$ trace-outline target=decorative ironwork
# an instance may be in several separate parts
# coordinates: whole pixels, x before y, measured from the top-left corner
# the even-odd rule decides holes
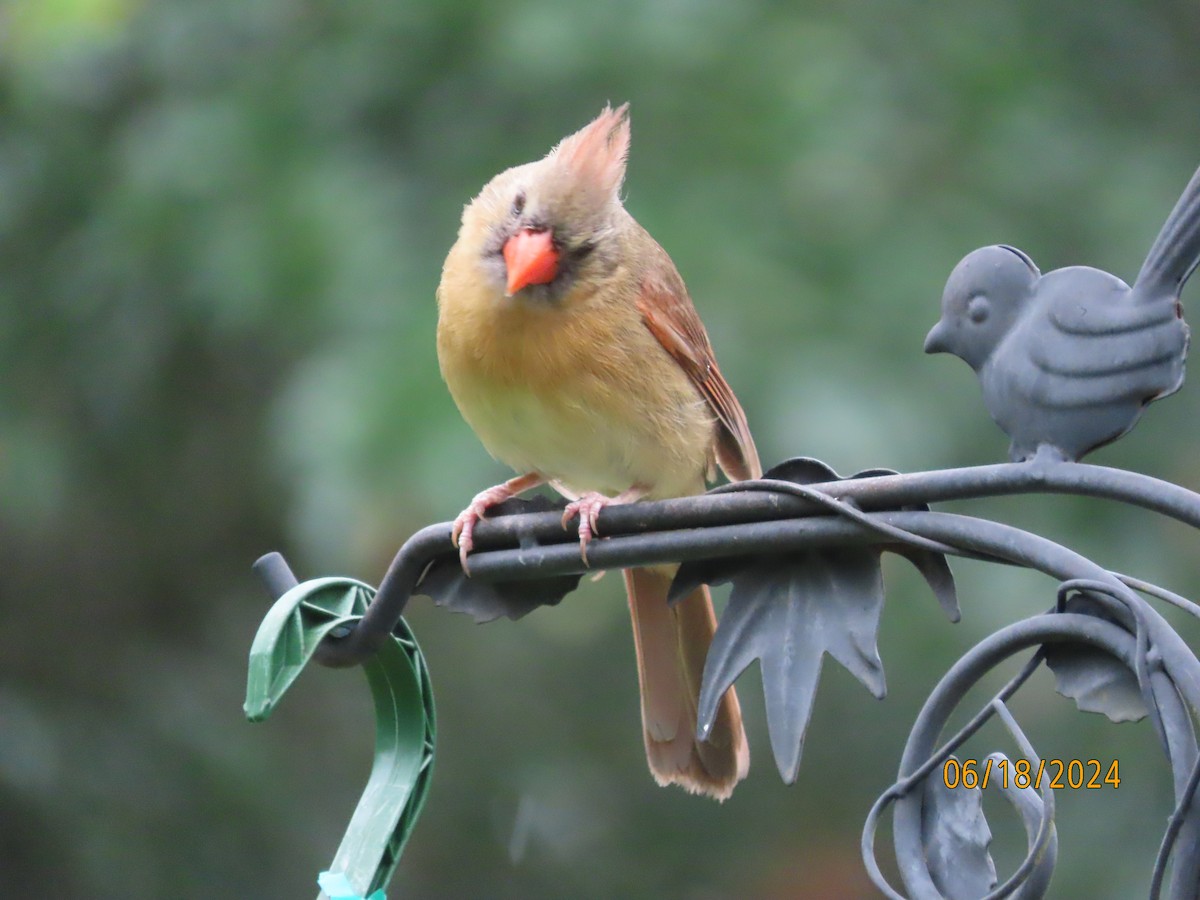
[[[942,773],[1044,772],[1046,766],[1011,714],[1007,702],[1042,664],[1053,672],[1057,689],[1084,710],[1118,721],[1149,719],[1172,771],[1175,805],[1151,871],[1150,897],[1195,898],[1200,894],[1200,759],[1195,722],[1200,713],[1200,660],[1152,604],[1165,602],[1200,618],[1200,606],[1151,584],[1113,572],[1058,543],[996,521],[930,510],[929,503],[1029,493],[1082,495],[1137,506],[1200,529],[1200,494],[1145,475],[1077,462],[1087,452],[1128,432],[1148,403],[1180,387],[1188,338],[1178,294],[1200,258],[1200,172],[1196,173],[1167,221],[1132,287],[1097,269],[1074,267],[1040,275],[1027,255],[1008,247],[983,248],[965,257],[947,282],[941,320],[930,333],[925,349],[953,351],[978,372],[987,408],[1012,441],[1012,463],[903,474],[877,469],[844,479],[815,459],[792,459],[759,480],[722,486],[703,496],[607,507],[599,514],[601,533],[587,554],[595,570],[678,561],[675,596],[698,583],[732,582],[732,593],[707,659],[700,701],[700,735],[711,726],[719,697],[754,659],[760,659],[771,746],[783,780],[794,781],[824,655],[835,658],[877,697],[886,689],[875,640],[885,591],[878,560],[884,551],[901,554],[920,570],[945,615],[958,620],[958,596],[946,556],[962,556],[1021,566],[1049,576],[1054,600],[1047,612],[1015,622],[984,639],[955,662],[929,696],[908,737],[895,782],[877,801],[866,819],[861,848],[870,875],[887,897],[905,896],[888,884],[876,860],[875,833],[885,810],[892,809],[894,854],[907,896],[915,898],[1042,897],[1048,889],[1057,854],[1053,792],[1043,778],[1001,784],[1027,835],[1027,857],[999,886],[978,786],[947,790]],[[390,639],[411,596],[418,594],[484,621],[558,603],[585,572],[577,538],[563,529],[558,504],[537,498],[508,501],[478,526],[465,578],[445,522],[418,531],[401,547],[362,618],[330,633],[315,650],[315,659],[332,667],[363,663]],[[1020,672],[955,735],[942,733],[970,689],[1005,660],[1028,656]],[[995,753],[970,768],[953,754],[992,718],[1014,739],[1013,756]]]
[[[1008,245],[981,248],[966,256],[954,269],[944,290],[941,319],[926,336],[925,352],[950,352],[966,361],[979,375],[985,403],[992,417],[1012,439],[1010,456],[1019,462],[1041,451],[1071,461],[1122,436],[1136,423],[1146,405],[1181,388],[1190,332],[1183,320],[1179,293],[1200,259],[1200,171],[1188,185],[1157,237],[1132,287],[1112,274],[1086,266],[1072,266],[1042,275],[1028,255]]]

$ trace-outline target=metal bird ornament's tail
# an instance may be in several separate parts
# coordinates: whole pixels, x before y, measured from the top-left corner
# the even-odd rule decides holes
[[[1163,295],[1176,296],[1200,261],[1200,169],[1193,176],[1163,226],[1148,254],[1134,285],[1135,296],[1143,301],[1161,299]]]

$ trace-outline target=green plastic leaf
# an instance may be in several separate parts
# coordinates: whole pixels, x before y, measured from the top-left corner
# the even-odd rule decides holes
[[[329,870],[341,889],[354,892],[347,896],[372,897],[386,888],[424,802],[429,785],[436,738],[434,703],[427,669],[417,643],[402,620],[379,651],[362,665],[373,697],[376,725],[375,756],[369,780]],[[304,582],[286,592],[266,615],[251,647],[245,712],[253,722],[268,717],[325,637],[336,630],[352,628],[362,616],[374,595],[372,587],[347,578],[325,578]]]

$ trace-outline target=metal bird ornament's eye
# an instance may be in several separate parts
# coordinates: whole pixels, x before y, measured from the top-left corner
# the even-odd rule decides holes
[[[526,197],[524,192],[518,192],[515,197],[512,204],[512,214],[515,216],[519,216],[524,210],[526,203]]]
[[[967,309],[967,315],[970,321],[979,325],[988,319],[990,312],[990,304],[986,297],[979,295],[975,295],[968,300]]]

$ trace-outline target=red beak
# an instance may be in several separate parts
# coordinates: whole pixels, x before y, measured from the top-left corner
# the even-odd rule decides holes
[[[507,273],[506,295],[510,296],[527,285],[544,284],[553,280],[558,272],[559,256],[553,245],[550,233],[544,230],[538,231],[523,229],[506,241],[503,250]]]

